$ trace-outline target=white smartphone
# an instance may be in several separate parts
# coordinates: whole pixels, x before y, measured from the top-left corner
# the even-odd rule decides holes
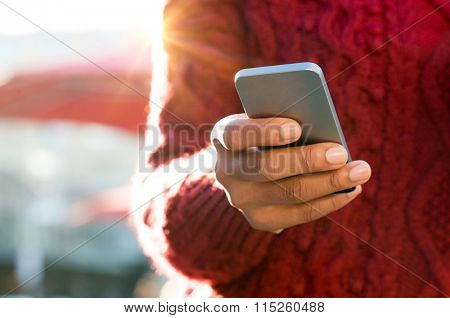
[[[246,113],[250,118],[281,117],[291,118],[299,122],[302,127],[302,135],[298,141],[287,146],[305,145],[323,142],[333,142],[338,143],[345,147],[348,153],[348,161],[351,162],[351,157],[321,68],[315,63],[306,62],[291,64],[244,69],[235,74],[235,85],[242,104]],[[355,188],[351,188],[340,192],[350,192]]]
[[[302,125],[302,137],[293,145],[304,145],[323,142],[334,142],[343,145],[349,154],[349,162],[351,157],[322,71],[316,63],[300,63],[243,69],[235,74],[235,86],[246,114],[251,118],[276,117],[284,117],[294,119]]]

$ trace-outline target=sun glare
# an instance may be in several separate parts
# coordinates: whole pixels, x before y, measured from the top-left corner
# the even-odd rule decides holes
[[[42,0],[38,1],[22,0],[6,0],[0,3],[0,34],[13,35],[41,32],[36,24],[50,33],[72,32],[129,30],[137,32],[147,38],[155,33],[155,29],[159,28],[159,9],[163,0],[132,0],[122,1],[100,0]]]

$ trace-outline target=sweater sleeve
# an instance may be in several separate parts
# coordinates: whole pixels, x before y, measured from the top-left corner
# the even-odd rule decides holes
[[[234,0],[169,0],[164,12],[164,17],[163,54],[157,54],[153,64],[152,101],[158,102],[164,109],[161,113],[153,102],[150,108],[153,115],[149,119],[159,118],[159,126],[165,138],[150,157],[151,164],[158,165],[176,157],[197,152],[209,144],[209,131],[218,120],[230,114],[242,112],[242,107],[235,89],[233,80],[236,72],[247,64],[247,54],[246,33],[242,15],[242,1]],[[163,65],[160,56],[166,56],[166,67],[162,71]],[[163,78],[167,79],[165,83],[161,83]]]
[[[153,102],[160,102],[164,109],[151,105],[147,127],[159,126],[158,134],[147,133],[145,149],[150,154],[142,156],[152,172],[147,172],[141,166],[135,178],[133,219],[140,244],[159,272],[169,276],[182,275],[190,279],[205,281],[212,285],[231,281],[250,270],[262,261],[274,234],[252,230],[239,211],[231,207],[222,188],[215,180],[212,167],[214,154],[208,146],[209,137],[202,127],[206,124],[212,125],[223,116],[241,111],[233,83],[234,72],[244,66],[245,46],[243,26],[239,8],[241,1],[231,0],[185,1],[173,0],[168,3],[164,13],[165,25],[164,50],[167,54],[167,60],[154,60],[151,98]]]
[[[265,254],[274,234],[253,230],[239,211],[231,207],[221,186],[215,181],[213,173],[204,172],[194,169],[187,173],[179,172],[171,173],[179,161],[175,160],[170,163],[160,167],[157,171],[141,179],[137,184],[137,193],[141,192],[134,215],[134,221],[138,234],[139,241],[145,253],[153,262],[157,270],[166,275],[171,276],[180,274],[188,278],[202,281],[206,280],[212,284],[227,283],[247,272],[260,263]],[[202,151],[197,154],[181,160],[189,160],[194,156],[207,156]],[[143,206],[138,205],[143,202]]]

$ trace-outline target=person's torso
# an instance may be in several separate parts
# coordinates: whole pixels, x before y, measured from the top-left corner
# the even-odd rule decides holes
[[[257,66],[311,61],[320,65],[324,71],[353,158],[367,160],[373,168],[372,180],[364,186],[362,196],[347,207],[325,219],[291,229],[276,238],[263,265],[260,287],[254,295],[275,296],[413,296],[442,295],[426,282],[448,292],[450,281],[449,265],[450,254],[448,234],[450,223],[448,211],[449,169],[448,106],[450,99],[448,78],[450,74],[450,40],[448,7],[435,10],[443,2],[411,1],[270,1],[248,0],[245,9],[245,20],[248,25],[249,66]],[[235,112],[242,112],[238,104]],[[237,292],[231,285],[229,291]]]

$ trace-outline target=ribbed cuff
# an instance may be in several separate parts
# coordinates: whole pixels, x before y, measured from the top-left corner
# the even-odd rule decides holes
[[[190,278],[211,280],[217,283],[225,283],[245,273],[258,264],[266,253],[269,244],[274,235],[266,232],[257,231],[251,228],[240,212],[229,205],[224,191],[214,184],[214,180],[209,176],[203,176],[199,178],[188,177],[174,197],[168,198],[166,208],[166,223],[164,230],[168,244],[168,249],[165,256],[173,266]]]

